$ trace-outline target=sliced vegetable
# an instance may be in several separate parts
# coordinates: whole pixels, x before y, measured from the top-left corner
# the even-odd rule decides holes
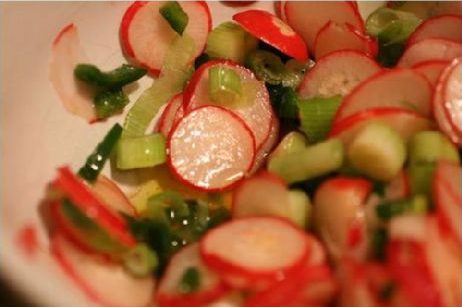
[[[435,87],[437,83],[437,81],[443,70],[449,65],[449,61],[432,60],[419,63],[411,67],[415,70],[415,71],[423,75],[431,84],[431,85]]]
[[[243,64],[248,53],[249,53],[257,48],[258,40],[242,29],[239,25],[232,22],[224,22],[219,25],[210,32],[207,39],[206,52],[211,58],[228,59],[238,63]]]
[[[74,70],[74,76],[78,79],[88,84],[100,87],[106,89],[118,89],[143,77],[146,73],[145,69],[138,68],[131,65],[125,64],[115,69],[110,71],[104,72],[94,65],[90,64],[78,64]]]
[[[285,135],[283,139],[279,143],[278,145],[272,153],[270,158],[274,158],[283,156],[291,153],[300,151],[306,148],[306,139],[304,135],[296,131],[292,131]]]
[[[171,99],[160,117],[158,125],[158,131],[166,137],[168,137],[169,134],[174,125],[182,118],[184,114],[183,107],[183,96],[181,93],[176,95]]]
[[[457,149],[446,136],[439,132],[435,131],[423,131],[414,135],[409,144],[409,160],[410,164],[418,164],[433,163],[439,160],[445,160],[454,162],[458,164],[461,163]]]
[[[392,200],[390,201],[402,199],[408,197],[410,193],[410,181],[409,176],[406,171],[401,171],[398,176],[391,180],[387,185],[384,192],[384,198],[387,200]]]
[[[135,208],[137,213],[141,215],[146,211],[148,200],[151,196],[161,193],[163,191],[158,181],[154,180],[149,180],[139,187],[137,191],[129,198]]]
[[[94,151],[87,159],[84,165],[80,169],[78,173],[80,177],[89,182],[95,182],[105,163],[109,157],[118,141],[120,137],[122,132],[122,128],[119,124],[115,124],[109,131],[101,142],[97,146]]]
[[[124,256],[124,260],[123,264],[126,270],[132,275],[137,278],[141,278],[150,276],[154,272],[156,271],[158,266],[159,262],[158,258],[155,252],[149,248],[146,244],[141,243],[136,246],[132,249]]]
[[[448,40],[444,39],[436,38],[427,38],[412,44],[413,45],[408,46],[406,50],[400,59],[397,65],[399,67],[411,67],[419,63],[431,60],[440,60],[449,61],[462,56],[462,44]]]
[[[430,197],[432,192],[431,187],[435,167],[434,163],[422,163],[418,164],[410,164],[408,169],[410,188],[412,195],[424,195]]]
[[[270,84],[275,85],[281,84],[281,83],[285,76],[286,72],[285,66],[279,56],[271,52],[264,50],[257,50],[251,53],[250,53],[246,60],[246,65],[256,74],[257,78]]]
[[[129,102],[127,95],[120,89],[116,90],[109,90],[103,91],[97,94],[94,98],[94,105],[97,115],[99,119],[104,119],[109,117],[115,114],[122,112],[124,108]]]
[[[306,228],[310,225],[311,217],[312,205],[308,196],[304,191],[294,189],[289,191],[289,216],[290,220],[294,222],[297,225],[302,228]]]
[[[367,56],[360,52],[349,50],[341,50],[332,53],[318,60],[315,66],[307,72],[298,90],[301,97],[306,98],[320,97],[325,98],[340,95],[344,96],[352,91],[359,83],[367,80],[372,76],[377,74],[381,69],[375,61]]]
[[[169,23],[171,28],[176,32],[181,35],[182,35],[189,21],[189,18],[177,1],[171,1],[164,4],[159,8],[159,12],[165,20]]]
[[[401,215],[406,213],[422,215],[428,213],[429,209],[429,205],[427,200],[423,195],[418,195],[410,199],[405,199],[388,202],[380,203],[376,208],[377,216],[384,221],[388,221],[396,216]]]
[[[273,118],[269,135],[267,139],[256,153],[255,160],[254,164],[252,168],[249,172],[249,175],[251,175],[258,171],[267,160],[268,157],[272,150],[278,142],[279,138],[280,125],[279,121],[277,117],[273,115]]]
[[[208,86],[209,90],[209,95],[211,100],[219,104],[225,105],[229,105],[238,102],[242,95],[242,84],[239,75],[232,69],[224,67],[216,66],[210,68],[209,73],[209,82]]]
[[[100,174],[97,179],[90,187],[90,188],[97,198],[102,202],[107,205],[110,210],[115,213],[122,213],[127,214],[132,216],[135,215],[135,208],[125,194],[119,187],[116,183],[104,175]]]
[[[325,139],[330,129],[333,119],[342,99],[341,95],[328,98],[313,98],[305,100],[301,100],[298,105],[300,121],[301,123],[300,129],[307,137],[309,143],[312,144],[319,142]]]
[[[462,44],[462,16],[454,15],[438,15],[440,16],[433,17],[426,20],[417,28],[409,38],[407,44],[411,45],[421,40],[428,38],[441,38],[451,40]]]
[[[456,14],[461,15],[462,6],[460,2],[454,1],[443,2],[437,1],[419,1],[421,2],[413,1],[387,1],[387,5],[388,7],[402,11],[411,13],[422,19],[427,19],[431,17],[440,15],[449,14]]]
[[[240,24],[244,29],[259,39],[279,50],[283,53],[300,61],[306,61],[308,58],[308,51],[302,37],[295,32],[292,28],[279,18],[268,12],[260,10],[248,10],[246,11],[237,13],[233,16],[233,20]]]
[[[462,103],[462,56],[452,61],[449,67],[445,71],[445,75],[447,74],[443,88],[443,92],[440,92],[443,98],[446,114],[450,121],[453,126],[458,133],[462,134],[462,109],[461,111]]]
[[[151,167],[164,163],[166,160],[166,144],[165,137],[161,134],[156,133],[149,135],[137,137],[121,138],[118,143],[117,152],[117,168],[122,169],[129,169]]]
[[[223,108],[215,106],[203,106],[192,111],[179,122],[170,135],[168,140],[169,160],[169,166],[175,176],[185,184],[195,188],[209,191],[227,189],[244,177],[246,173],[253,166],[255,155],[255,140],[250,130],[242,120],[231,112]]]

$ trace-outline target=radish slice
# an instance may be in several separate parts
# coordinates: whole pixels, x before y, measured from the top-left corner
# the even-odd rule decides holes
[[[450,61],[448,61],[429,60],[431,61],[422,62],[417,64],[412,67],[415,71],[426,77],[429,82],[430,82],[432,86],[436,86],[439,77],[444,69],[448,66],[449,62]]]
[[[462,242],[462,223],[460,217],[462,214],[462,210],[461,206],[462,202],[462,194],[461,190],[462,182],[462,169],[456,164],[444,161],[438,161],[433,179],[432,190],[432,194],[437,210],[439,224],[444,233],[450,233],[459,243]]]
[[[401,215],[396,217],[392,218],[389,224],[389,234],[390,238],[395,240],[410,241],[416,242],[423,243],[427,240],[426,234],[426,230],[427,224],[426,217],[422,215]]]
[[[443,86],[442,96],[444,100],[443,101],[447,116],[454,127],[458,133],[462,134],[462,58],[457,58],[459,59],[455,59],[447,69],[448,73]]]
[[[426,78],[411,70],[407,69],[394,69],[392,70],[384,70],[370,78],[360,84],[345,97],[336,114],[334,122],[335,123],[357,112],[379,107],[393,107],[406,108],[428,117],[431,117],[431,108],[432,88]]]
[[[255,162],[252,168],[249,173],[251,175],[258,171],[265,162],[266,162],[267,158],[277,143],[279,136],[279,126],[280,126],[278,118],[274,115],[273,115],[271,127],[269,135],[267,139],[258,151],[255,158]]]
[[[141,1],[136,1],[127,9],[122,19],[120,27],[120,38],[123,50],[126,55],[137,64],[146,67],[154,74],[159,74],[166,53],[171,43],[177,35],[166,20],[162,16],[159,12],[160,7],[166,2],[162,1],[149,2]],[[212,22],[210,12],[207,3],[202,1],[185,1],[179,3],[184,11],[188,15],[189,21],[184,31],[184,33],[192,37],[195,43],[196,51],[196,56],[200,55],[205,46],[208,34],[211,29]]]
[[[410,192],[409,179],[407,174],[405,171],[401,171],[399,175],[396,178],[389,182],[385,189],[384,194],[385,199],[390,200],[396,200],[403,199],[409,196]]]
[[[294,30],[283,21],[269,12],[258,10],[250,10],[238,13],[233,16],[233,20],[239,24],[248,32],[259,39],[279,50],[283,53],[300,61],[306,61],[308,58],[308,53],[306,45],[301,36],[297,34]]]
[[[93,106],[93,101],[94,91],[74,78],[74,68],[81,63],[89,63],[80,45],[80,41],[77,28],[74,24],[70,24],[61,30],[61,31],[55,39],[52,46],[52,53],[50,65],[49,76],[50,80],[62,103],[66,110],[73,114],[83,118],[89,122],[93,122],[97,120],[97,116]]]
[[[206,264],[214,270],[220,273],[224,280],[235,288],[261,290],[278,280],[288,277],[304,265],[309,254],[309,246],[306,234],[288,221],[273,217],[252,217],[233,220],[209,231],[201,241],[201,254]]]
[[[334,51],[343,50],[354,50],[359,51],[373,58],[377,55],[378,49],[377,41],[366,35],[349,24],[339,24],[330,20],[317,34],[314,43],[313,53],[317,59],[322,57]]]
[[[114,181],[103,175],[99,175],[96,182],[91,186],[91,188],[96,197],[100,198],[100,201],[108,205],[111,210],[115,213],[122,212],[129,215],[135,215],[135,209],[125,194],[121,190]]]
[[[174,96],[167,105],[162,114],[159,120],[158,129],[164,136],[168,136],[172,128],[183,116],[183,96],[181,93]]]
[[[403,139],[408,140],[417,132],[427,130],[431,130],[434,126],[432,122],[427,118],[419,114],[403,108],[376,108],[359,112],[335,123],[332,127],[329,136],[341,139],[345,144],[349,144],[360,128],[371,120],[383,122],[391,127],[399,133]]]
[[[179,121],[170,134],[168,140],[168,149],[169,153],[168,164],[173,174],[182,182],[194,188],[206,191],[215,191],[229,188],[243,178],[248,170],[252,167],[255,155],[255,141],[250,130],[243,121],[233,113],[221,107],[215,106],[202,106],[192,111]]]
[[[234,218],[253,216],[260,216],[267,215],[272,216],[289,217],[289,197],[288,188],[282,179],[271,173],[263,172],[245,180],[234,190],[233,195],[232,213]],[[267,192],[271,190],[271,194]]]
[[[274,1],[274,9],[276,13],[276,14],[281,20],[286,21],[284,10],[284,7],[285,1]]]
[[[434,38],[427,38],[408,46],[408,47],[400,59],[397,65],[399,67],[411,67],[419,63],[431,60],[438,60],[449,61],[457,57],[462,57],[462,44],[444,39]]]
[[[58,233],[52,237],[51,246],[51,250],[57,261],[64,271],[90,299],[105,306],[116,307],[132,307],[147,306],[151,301],[154,288],[154,280],[152,277],[140,279],[132,277],[126,273],[122,266],[109,262],[94,255],[83,252],[78,249]]]
[[[230,61],[219,61],[210,61],[202,66],[196,71],[185,90],[184,95],[184,106],[186,114],[201,105],[212,105],[215,103],[209,98],[208,83],[208,72],[211,67],[222,65],[235,70],[241,78],[241,82],[253,82],[258,88],[255,95],[255,100],[251,99],[252,103],[246,103],[243,105],[229,106],[225,107],[230,110],[242,118],[252,131],[255,138],[256,146],[258,151],[269,136],[273,114],[272,109],[267,90],[263,82],[256,81],[254,74],[249,70]]]
[[[408,39],[407,44],[411,45],[415,43],[424,39],[432,38],[436,38],[445,39],[459,43],[462,43],[462,16],[456,15],[441,15],[428,19],[419,26]]]
[[[309,50],[313,50],[316,35],[325,24],[331,20],[340,24],[344,23],[348,23],[363,32],[364,30],[364,23],[357,9],[354,5],[349,4],[349,1],[337,1],[333,2],[309,1],[300,2],[296,1],[286,1],[284,6],[287,23],[298,33],[303,37],[308,46]]]
[[[200,307],[219,299],[229,292],[228,287],[222,283],[218,276],[207,268],[200,258],[199,247],[197,242],[186,247],[181,250],[171,258],[168,266],[161,280],[156,294],[157,302],[160,307]],[[193,268],[198,271],[200,278],[200,282],[199,289],[190,293],[183,293],[179,291],[180,285],[184,274],[189,268]]]
[[[298,91],[303,98],[324,97],[331,97],[337,95],[346,95],[358,84],[380,71],[381,67],[373,60],[360,52],[349,50],[342,50],[331,53],[320,59],[313,68],[307,71]]]

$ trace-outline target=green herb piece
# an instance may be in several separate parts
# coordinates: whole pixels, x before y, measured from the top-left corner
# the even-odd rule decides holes
[[[189,294],[195,292],[200,289],[201,283],[201,278],[200,273],[198,269],[194,267],[190,267],[185,270],[185,271],[178,286],[178,291],[183,294]]]
[[[246,61],[246,65],[254,72],[258,79],[270,84],[275,85],[280,85],[286,74],[286,69],[283,63],[280,58],[276,55],[268,51],[262,50],[257,50],[248,55]]]
[[[159,260],[157,254],[150,247],[143,243],[140,243],[125,254],[123,258],[123,263],[124,267],[129,273],[135,277],[140,278],[146,277],[150,275],[157,270],[159,264]]]
[[[219,104],[228,105],[236,103],[241,97],[243,92],[241,79],[237,72],[233,69],[222,66],[215,66],[209,69],[209,95],[211,100]]]
[[[188,24],[189,18],[180,5],[177,1],[169,1],[160,7],[159,11],[165,20],[170,24],[171,28],[177,32],[178,34],[182,35],[185,29]]]
[[[148,72],[144,69],[140,68],[127,64],[124,64],[116,69],[106,72],[102,72],[99,68],[94,65],[90,64],[80,64],[75,67],[74,72],[75,77],[80,80],[88,84],[100,87],[104,89],[113,89],[118,90],[122,87],[139,79],[144,76]]]
[[[120,89],[115,90],[106,90],[99,93],[95,96],[93,101],[96,113],[99,119],[104,119],[109,117],[115,114],[122,112],[124,108],[129,102],[127,95]]]
[[[129,169],[151,167],[164,163],[166,160],[166,150],[165,137],[159,133],[155,133],[155,134],[137,137],[125,137],[120,139],[117,148],[117,168],[122,169]]]

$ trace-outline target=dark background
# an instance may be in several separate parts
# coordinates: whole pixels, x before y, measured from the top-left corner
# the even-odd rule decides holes
[[[0,307],[37,307],[36,305],[30,304],[32,303],[26,301],[18,292],[14,291],[11,287],[0,280]]]

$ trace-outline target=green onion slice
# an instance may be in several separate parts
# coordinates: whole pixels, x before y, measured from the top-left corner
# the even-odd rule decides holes
[[[166,146],[165,137],[159,133],[137,137],[121,138],[118,144],[117,157],[117,167],[120,169],[129,169],[151,167],[164,163],[166,160]]]
[[[156,252],[144,243],[140,243],[132,249],[125,254],[123,258],[123,264],[125,269],[132,275],[137,278],[141,278],[146,277],[150,275],[157,270],[159,264],[159,260]]]
[[[239,75],[234,69],[223,66],[215,66],[209,69],[209,93],[211,100],[219,104],[227,105],[235,103],[241,98],[242,94],[242,83]]]
[[[170,24],[171,28],[177,32],[178,34],[182,35],[188,23],[189,19],[188,15],[184,11],[180,5],[177,1],[169,1],[160,7],[159,11],[165,20]]]

